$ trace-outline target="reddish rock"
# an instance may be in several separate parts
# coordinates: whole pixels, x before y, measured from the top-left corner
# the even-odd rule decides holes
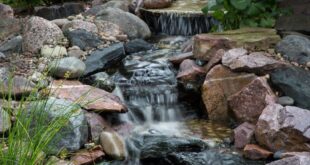
[[[183,53],[172,57],[168,59],[171,63],[175,64],[179,64],[183,62],[184,60],[189,59],[193,57],[193,53],[191,52],[186,52],[188,53]]]
[[[251,143],[252,140],[253,142],[254,137],[255,125],[253,125],[249,123],[246,122],[240,125],[236,128],[234,130],[234,138],[235,144],[234,142],[235,147],[239,149],[243,149],[247,144]]]
[[[101,89],[93,87],[88,85],[84,85],[78,81],[72,81],[61,80],[57,81],[53,81],[50,87],[49,88],[51,91],[51,95],[61,99],[67,99],[78,103],[82,107],[87,110],[91,110],[101,112],[126,112],[127,110],[126,106],[124,105],[118,97]]]
[[[86,118],[89,128],[92,141],[97,142],[99,142],[99,138],[102,131],[107,130],[111,130],[110,125],[110,124],[103,119],[99,114],[92,112],[85,112]]]
[[[265,149],[264,149],[257,145],[253,144],[247,144],[244,149],[244,156],[247,158],[254,160],[265,159],[270,158],[273,154],[273,153]]]
[[[227,50],[232,48],[234,44],[229,39],[224,37],[207,34],[199,34],[194,37],[194,42],[193,51],[194,57],[198,59],[203,60],[209,61],[214,54],[220,49]]]
[[[204,75],[205,73],[204,69],[196,64],[195,61],[187,59],[188,60],[184,60],[180,65],[179,71],[177,77],[177,78],[182,80],[183,81],[195,81],[198,76],[200,75]]]
[[[143,0],[143,8],[150,9],[159,9],[166,8],[170,6],[171,6],[172,2],[172,0]]]
[[[211,69],[207,75],[202,88],[202,98],[208,112],[209,119],[219,121],[225,121],[229,119],[228,112],[228,105],[227,98],[232,95],[239,91],[257,77],[253,74],[241,73],[235,73],[231,71],[227,68],[221,65],[217,65]]]
[[[208,62],[207,65],[204,66],[205,71],[208,72],[211,68],[220,63],[223,56],[225,52],[225,50],[221,49],[217,51],[211,58]]]
[[[255,132],[255,137],[259,144],[266,147],[272,151],[276,151],[283,150],[290,152],[291,151],[310,151],[310,119],[310,111],[305,109],[297,108],[299,107],[288,106],[284,107],[278,104],[271,104],[266,107],[261,115],[258,120]]]
[[[274,94],[272,90],[269,86],[266,79],[264,78],[258,77],[240,91],[233,95],[228,98],[228,103],[230,108],[233,112],[238,122],[242,123],[243,122],[247,122],[255,124],[265,107],[269,104],[275,103],[276,100],[276,96]]]
[[[310,159],[310,153],[308,152],[302,152],[300,153],[296,153],[293,155],[290,156],[292,157],[287,157],[283,159],[266,164],[269,165],[309,165]]]
[[[104,155],[105,155],[100,146],[98,146],[93,149],[89,150],[84,150],[77,153],[71,158],[71,160],[74,164],[75,165],[82,165],[93,164],[97,161],[101,160]]]
[[[193,48],[193,37],[181,45],[181,51],[184,53],[188,52],[192,52]]]
[[[249,54],[248,54],[247,50],[246,50],[242,48],[236,48],[230,50],[226,52],[222,58],[222,64],[230,68],[230,69],[238,71],[253,72],[260,74],[264,74],[269,72],[275,69],[285,66],[285,64],[274,59],[269,56],[272,56],[267,53],[263,52],[256,52]]]

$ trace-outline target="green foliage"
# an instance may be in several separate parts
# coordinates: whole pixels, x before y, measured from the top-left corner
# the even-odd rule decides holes
[[[209,0],[207,6],[202,9],[205,14],[209,14],[209,11],[213,17],[222,23],[224,30],[237,29],[243,27],[264,27],[269,28],[274,27],[276,18],[283,14],[287,14],[288,10],[278,8],[278,0]],[[216,27],[212,30],[216,30],[220,27]]]

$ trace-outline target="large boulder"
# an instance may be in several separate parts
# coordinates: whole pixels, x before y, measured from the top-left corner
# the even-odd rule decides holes
[[[83,75],[86,68],[86,66],[83,61],[75,57],[66,57],[61,59],[53,61],[50,65],[51,73],[54,76],[60,78],[65,78],[69,79],[78,78],[82,76]]]
[[[87,50],[89,49],[96,48],[102,44],[103,44],[103,42],[97,34],[90,32],[84,29],[77,29],[75,30],[68,30],[64,32],[66,36],[70,42],[71,46],[77,46],[83,50]]]
[[[55,5],[47,7],[36,7],[35,10],[35,15],[39,16],[48,20],[52,20],[62,18],[68,17],[69,16],[78,14],[84,11],[85,9],[85,8],[84,4],[80,3],[70,2],[69,3],[65,3],[62,5]]]
[[[53,81],[49,88],[51,91],[51,95],[56,97],[57,98],[70,100],[77,103],[82,107],[87,110],[93,110],[99,112],[115,112],[117,113],[126,112],[127,110],[126,106],[122,103],[120,99],[116,96],[103,90],[88,85],[84,85],[78,81],[72,81],[58,80],[60,81],[54,80],[56,81]]]
[[[226,52],[222,58],[222,64],[226,66],[235,71],[237,71],[254,72],[260,74],[264,74],[269,72],[277,68],[283,67],[285,63],[282,63],[270,57],[269,53],[259,52],[248,53],[248,51],[242,48],[235,48]]]
[[[0,3],[0,19],[13,18],[14,16],[14,12],[12,8],[8,5]]]
[[[219,121],[221,121],[229,119],[228,112],[228,102],[227,98],[232,95],[236,93],[249,84],[251,81],[257,77],[253,74],[241,73],[235,73],[225,67],[221,65],[217,65],[209,71],[204,82],[202,89],[202,93],[203,101],[206,107],[208,114],[209,119]]]
[[[115,44],[107,48],[99,49],[91,53],[90,56],[87,57],[85,62],[86,66],[86,71],[85,69],[84,75],[88,75],[92,73],[97,72],[103,69],[105,69],[116,63],[120,62],[125,56],[125,52],[124,47],[122,43],[117,43],[119,44]]]
[[[23,43],[22,47],[25,52],[37,53],[45,43],[48,44],[52,44],[46,42],[57,42],[64,38],[62,31],[57,25],[49,21],[39,17],[33,16],[27,21],[23,31]]]
[[[287,36],[276,45],[276,50],[277,52],[282,54],[284,58],[290,61],[296,62],[304,65],[308,63],[306,62],[310,62],[310,40],[307,38],[302,36],[294,35],[290,35],[288,36]]]
[[[33,120],[34,129],[36,128],[35,125],[38,124],[42,125],[46,124],[47,128],[49,123],[58,119],[57,118],[63,117],[68,121],[61,129],[52,139],[45,152],[49,154],[56,154],[63,149],[66,149],[70,151],[76,151],[82,147],[87,141],[88,135],[88,130],[85,116],[81,108],[72,102],[67,100],[61,99],[50,98],[45,101],[32,102],[28,107],[29,112],[30,116],[36,117],[40,117],[40,119]]]
[[[126,12],[120,9],[114,8],[108,8],[104,10],[97,14],[96,19],[98,20],[102,20],[111,22],[119,26],[124,33],[128,35],[129,39],[142,38],[147,38],[151,36],[151,32],[147,24],[142,20],[138,17],[128,12]]]
[[[297,108],[299,107],[288,106],[284,107],[278,104],[271,104],[266,107],[261,115],[258,120],[255,132],[255,137],[259,144],[264,146],[273,151],[277,151],[281,150],[288,151],[310,151],[310,146],[309,142],[310,138],[310,130],[308,129],[310,126],[310,121],[308,120],[310,117],[310,111],[305,109]]]
[[[272,90],[269,86],[266,79],[262,78],[256,78],[256,79],[246,86],[240,91],[236,93],[228,98],[228,102],[229,106],[233,112],[238,122],[242,123],[243,122],[247,122],[255,124],[265,107],[269,104],[275,103],[276,99],[276,97]]]
[[[274,71],[270,74],[272,84],[276,87],[287,96],[288,96],[294,99],[295,105],[303,108],[310,109],[310,102],[308,101],[310,98],[310,72],[302,69],[298,67],[285,67],[287,68],[278,69]]]

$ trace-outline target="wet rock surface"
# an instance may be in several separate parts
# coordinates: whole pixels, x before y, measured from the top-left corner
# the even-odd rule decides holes
[[[96,48],[100,45],[103,44],[101,39],[95,34],[85,30],[86,29],[76,29],[78,30],[66,31],[65,30],[65,34],[69,41],[70,41],[72,47],[73,46],[77,46],[81,48],[83,50],[87,50],[92,48]]]

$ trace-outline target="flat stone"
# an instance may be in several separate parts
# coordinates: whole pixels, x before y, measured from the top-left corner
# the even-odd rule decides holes
[[[67,54],[67,49],[65,47],[57,45],[56,46],[44,45],[41,49],[41,53],[40,51],[41,56],[42,56],[46,58],[52,59],[56,58],[60,58],[66,56]]]
[[[281,150],[288,151],[310,151],[310,146],[309,141],[310,137],[310,133],[309,129],[310,121],[308,120],[310,116],[310,111],[305,109],[297,108],[299,107],[288,106],[284,107],[278,104],[271,104],[266,107],[260,117],[257,123],[255,134],[256,139],[260,145],[266,147],[272,151],[277,151]]]
[[[236,128],[234,130],[234,138],[235,144],[234,142],[235,147],[239,149],[243,149],[246,145],[251,143],[254,139],[254,137],[255,125],[253,125],[247,122],[246,122],[244,123],[243,123]]]
[[[127,54],[138,53],[136,52],[146,51],[152,49],[153,45],[149,43],[142,39],[136,39],[132,40],[125,44],[125,50]]]
[[[115,112],[119,113],[128,111],[126,107],[117,96],[114,95],[105,91],[88,85],[84,85],[78,81],[70,81],[60,80],[58,81],[54,81],[52,82],[50,87],[49,88],[51,91],[51,95],[61,99],[67,99],[78,103],[82,107],[87,110],[92,110],[98,112]]]
[[[231,71],[227,68],[221,65],[217,65],[211,69],[207,75],[202,88],[202,98],[207,110],[209,119],[217,121],[221,121],[223,122],[229,120],[228,109],[228,103],[227,98],[232,95],[236,93],[246,86],[256,78],[255,74],[239,73],[235,73]]]
[[[84,75],[88,75],[92,73],[97,72],[101,70],[106,69],[114,64],[118,63],[119,62],[125,57],[125,53],[123,44],[121,43],[117,43],[119,44],[115,44],[107,48],[99,49],[91,53],[90,56],[87,57],[85,62],[86,66],[86,71],[85,69]]]
[[[102,160],[102,157],[105,155],[103,151],[102,152],[102,148],[98,146],[98,147],[95,148],[90,150],[83,150],[76,153],[75,153],[73,157],[71,157],[71,161],[75,164],[73,165],[80,165],[93,164],[95,162]]]
[[[285,96],[281,97],[279,97],[276,102],[279,104],[284,105],[282,106],[293,105],[294,103],[294,101],[291,97]]]
[[[253,144],[247,144],[244,149],[243,152],[245,157],[249,159],[254,160],[266,159],[272,157],[273,153],[265,149],[260,147],[260,146]]]
[[[265,107],[269,104],[275,103],[276,99],[276,97],[272,90],[268,84],[266,79],[258,77],[238,92],[228,98],[228,102],[229,106],[233,112],[238,122],[242,123],[243,122],[247,122],[255,124]]]
[[[199,76],[201,76],[205,75],[205,73],[204,69],[196,64],[195,61],[188,59],[186,60],[184,60],[180,65],[179,71],[177,77],[179,79],[183,81],[196,81]]]
[[[294,101],[296,106],[303,108],[310,109],[310,102],[307,100],[310,100],[310,72],[301,68],[290,66],[292,67],[287,67],[275,70],[270,75],[272,84],[287,96],[291,97]]]
[[[170,57],[168,60],[172,63],[175,64],[181,64],[184,60],[193,58],[194,57],[192,52],[188,52],[186,53],[178,54],[178,55]]]

